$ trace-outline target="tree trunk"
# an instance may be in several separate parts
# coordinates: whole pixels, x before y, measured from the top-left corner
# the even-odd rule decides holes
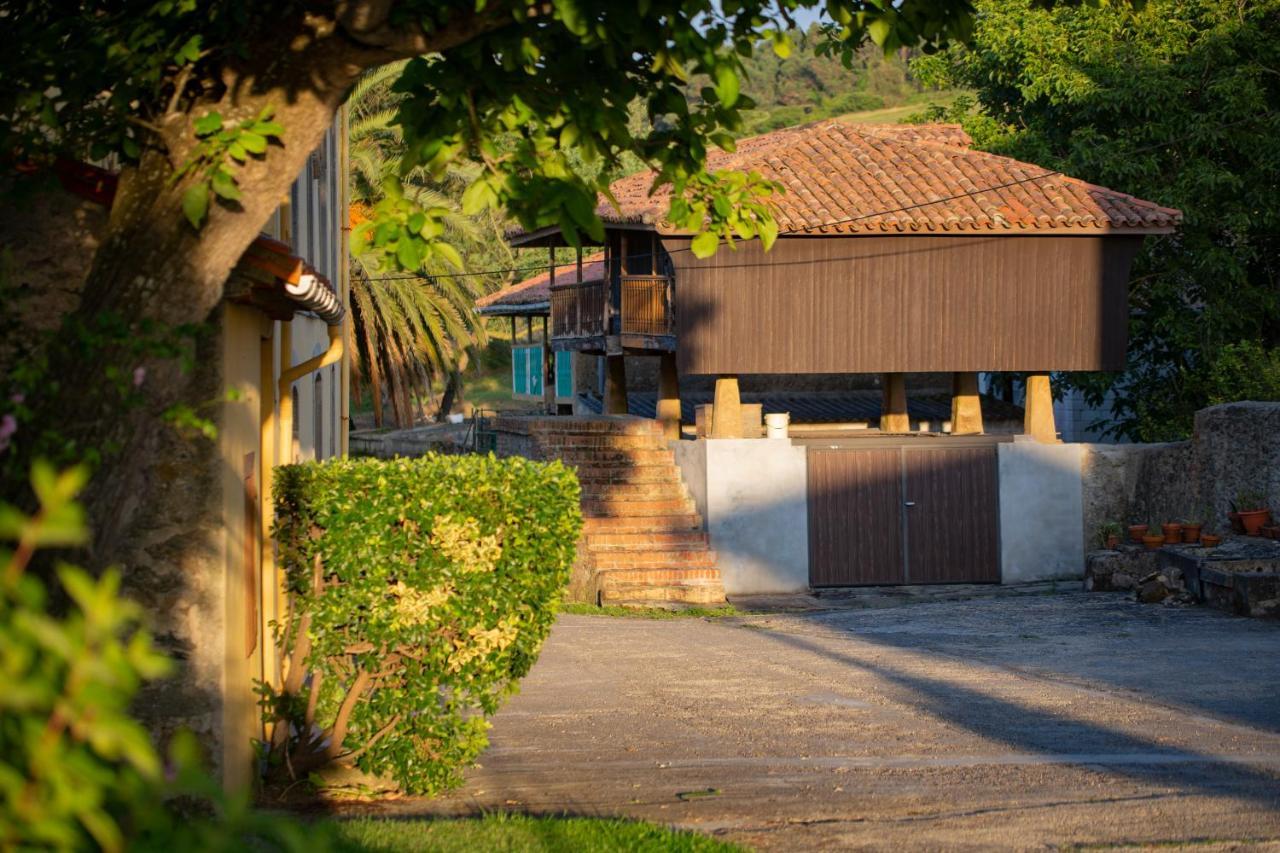
[[[109,313],[121,318],[132,337],[149,327],[165,329],[206,322],[220,301],[229,272],[289,190],[310,152],[318,145],[360,68],[337,60],[327,67],[327,76],[314,74],[318,47],[306,61],[296,57],[272,60],[260,73],[227,74],[227,93],[220,102],[177,116],[166,130],[169,153],[149,148],[137,166],[123,170],[102,243],[88,275],[75,320],[87,324]],[[169,406],[186,398],[188,381],[172,358],[138,360],[123,341],[92,354],[87,365],[83,348],[72,345],[56,346],[50,353],[51,392],[36,403],[40,424],[57,424],[79,449],[104,449],[85,501],[93,531],[90,562],[101,566],[118,560],[137,511],[146,506],[150,492],[156,431],[166,429],[156,418]],[[182,214],[181,199],[188,182],[172,183],[172,173],[191,153],[190,120],[215,109],[230,121],[254,116],[267,104],[275,108],[275,119],[286,129],[281,144],[273,144],[264,157],[235,170],[244,198],[234,209],[212,202],[204,227],[197,231]],[[141,376],[145,405],[125,412],[100,390],[107,367],[125,376]],[[296,82],[291,74],[307,75]]]

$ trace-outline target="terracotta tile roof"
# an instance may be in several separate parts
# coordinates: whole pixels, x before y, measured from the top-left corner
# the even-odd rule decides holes
[[[480,298],[475,303],[480,314],[505,314],[516,313],[521,309],[528,309],[550,305],[550,271],[544,271],[520,282]],[[598,253],[583,258],[583,280],[589,280],[604,278],[604,253]],[[557,282],[564,283],[576,279],[576,264],[559,264],[557,268]]]
[[[711,169],[755,170],[784,186],[786,192],[774,199],[781,232],[805,234],[846,234],[966,232],[1029,233],[1170,232],[1181,220],[1181,212],[1012,159],[969,149],[970,139],[958,125],[856,125],[830,120],[741,140],[735,153],[715,152],[708,158]],[[669,186],[648,195],[653,173],[645,172],[616,181],[610,188],[620,203],[620,212],[602,198],[597,211],[605,221],[655,224],[661,233],[679,233],[659,220],[667,208]]]
[[[245,292],[245,296],[252,291],[271,291],[271,296],[282,297],[302,309],[311,311],[331,326],[340,324],[345,311],[333,285],[311,265],[293,253],[288,244],[260,234],[250,245],[232,270],[230,277],[235,286],[227,289]],[[98,166],[64,159],[55,162],[54,171],[65,190],[91,202],[109,207],[113,202],[118,183],[117,175]],[[278,312],[272,313],[278,319],[289,319]]]

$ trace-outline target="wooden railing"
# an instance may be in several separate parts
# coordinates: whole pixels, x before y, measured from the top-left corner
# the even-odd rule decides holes
[[[666,276],[644,275],[622,275],[621,280],[621,330],[623,334],[671,335],[674,330],[672,319],[670,281]]]
[[[607,329],[608,286],[606,279],[595,280],[554,285],[551,290],[551,306],[552,338],[592,337],[605,335]]]
[[[607,280],[599,279],[589,281],[558,284],[551,288],[551,333],[553,338],[598,337],[610,333],[608,322],[609,289]],[[669,335],[675,333],[672,317],[670,280],[664,276],[642,275],[623,275],[621,279],[620,333],[624,334]]]

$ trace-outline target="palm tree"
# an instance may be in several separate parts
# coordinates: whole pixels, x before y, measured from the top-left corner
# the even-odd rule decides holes
[[[502,238],[502,223],[491,214],[473,218],[460,213],[458,199],[471,178],[464,169],[455,169],[436,181],[419,168],[402,177],[405,193],[421,205],[449,209],[445,218],[446,238],[463,256],[466,268],[458,272],[438,260],[425,261],[418,278],[380,272],[373,256],[351,257],[351,338],[353,395],[360,397],[367,386],[373,397],[375,424],[381,427],[383,393],[391,402],[392,418],[398,427],[409,426],[435,396],[435,383],[444,380],[444,403],[436,408],[442,418],[457,392],[470,350],[485,344],[484,325],[474,312],[474,300],[504,282],[501,274],[481,275],[474,272],[512,267],[512,252]],[[399,129],[390,123],[402,97],[390,89],[405,67],[402,61],[373,70],[360,80],[350,97],[351,225],[356,225],[381,198],[384,179],[399,173],[403,142]]]

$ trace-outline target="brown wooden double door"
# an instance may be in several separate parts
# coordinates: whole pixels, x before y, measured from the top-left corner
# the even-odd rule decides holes
[[[808,449],[808,497],[810,584],[814,587],[999,581],[998,484],[995,446],[929,449],[898,447],[858,449]]]

